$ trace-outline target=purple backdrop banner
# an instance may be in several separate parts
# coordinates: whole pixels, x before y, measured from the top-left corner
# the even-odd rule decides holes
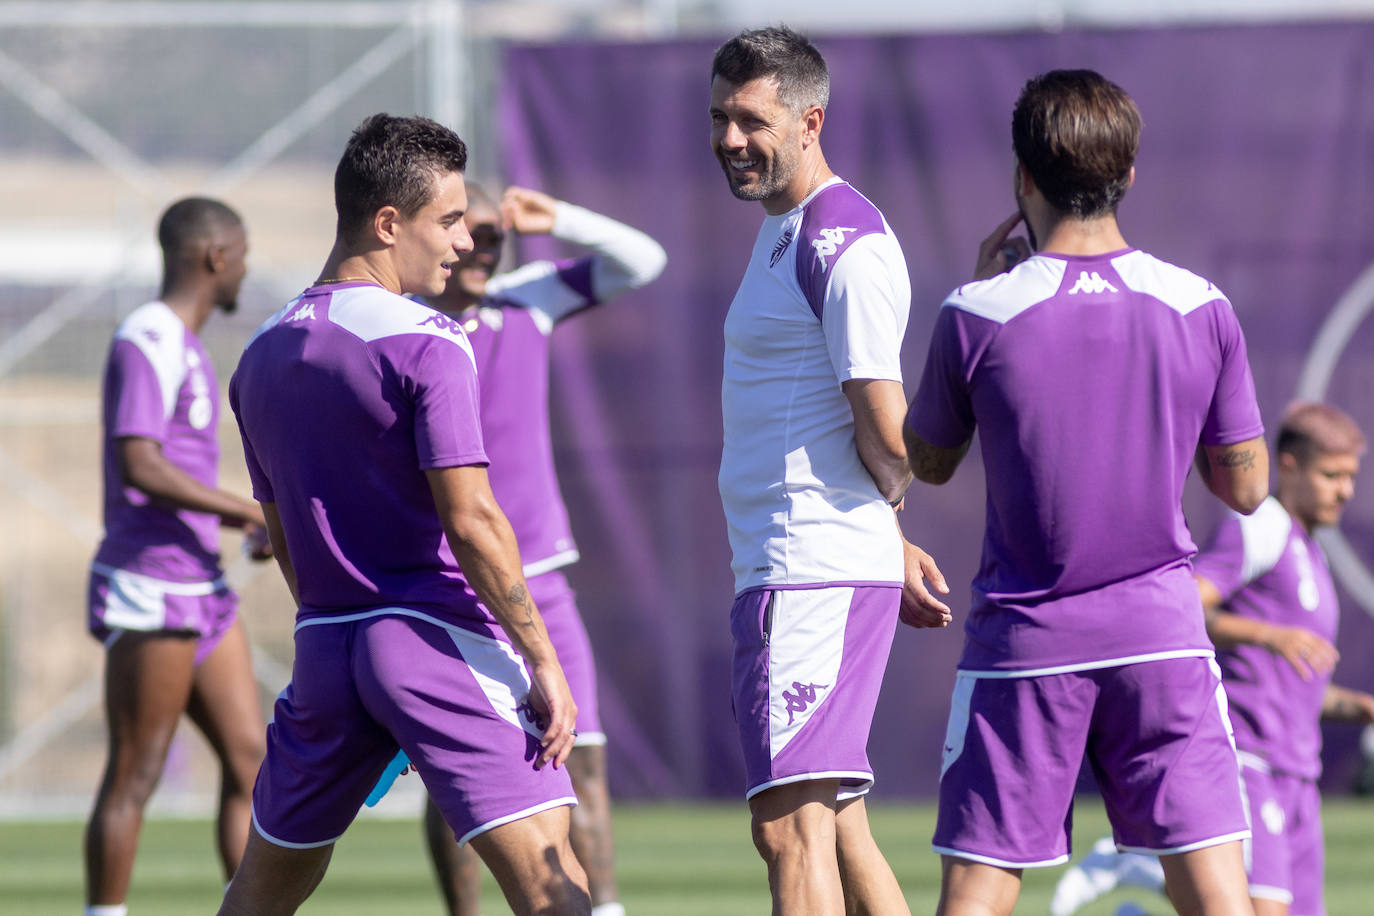
[[[1058,66],[1096,68],[1133,93],[1146,121],[1136,180],[1119,213],[1129,242],[1209,277],[1230,296],[1244,324],[1265,418],[1272,424],[1304,380],[1374,430],[1374,321],[1363,320],[1374,300],[1374,273],[1359,279],[1374,260],[1374,23],[958,36],[816,38],[832,70],[832,96],[821,140],[830,165],[882,208],[905,247],[914,297],[904,356],[909,395],[920,372],[935,313],[946,292],[968,278],[978,242],[1013,209],[1009,111],[1027,77]],[[584,559],[570,571],[599,657],[615,790],[624,795],[738,795],[744,782],[729,698],[729,556],[715,482],[721,438],[719,399],[723,320],[764,213],[731,197],[708,147],[707,92],[713,40],[653,44],[522,46],[508,50],[501,115],[507,155],[500,169],[476,165],[643,227],[665,244],[671,258],[664,276],[648,289],[570,322],[557,333],[553,382],[554,430],[561,478]],[[894,647],[870,745],[880,795],[930,795],[936,786],[944,722],[983,522],[982,466],[976,452],[943,489],[914,485],[902,520],[909,537],[933,553],[952,582],[957,624],[944,632],[902,630]],[[1353,584],[1374,555],[1374,499],[1366,486],[1347,515],[1344,544],[1356,560],[1342,573],[1344,616],[1337,681],[1374,690],[1374,613],[1374,582]],[[1328,729],[1328,784],[1348,787],[1356,765],[1354,728]],[[1187,511],[1197,537],[1206,537],[1220,509],[1191,483]],[[522,257],[556,254],[547,243],[529,240]]]

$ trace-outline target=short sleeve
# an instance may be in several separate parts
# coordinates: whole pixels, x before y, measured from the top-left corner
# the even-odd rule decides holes
[[[487,464],[480,423],[478,378],[473,361],[464,348],[442,339],[426,340],[419,359],[414,363],[413,376],[408,381],[411,387],[414,409],[414,439],[419,468],[423,470],[437,468]]]
[[[164,441],[169,418],[161,382],[155,369],[148,357],[135,343],[119,338],[114,343],[111,350],[106,377],[107,420],[109,436],[116,438],[134,436]]]
[[[820,319],[830,359],[837,378],[842,382],[852,379],[902,380],[900,352],[910,310],[910,285],[899,245],[885,233],[872,233],[855,240],[834,263],[825,291]]]
[[[919,387],[907,416],[907,425],[924,440],[940,448],[956,448],[972,438],[976,425],[969,384],[976,331],[992,332],[993,323],[964,313],[953,307],[944,306],[937,317]]]
[[[1251,371],[1248,363],[1246,341],[1232,307],[1224,299],[1211,304],[1220,354],[1220,364],[1217,383],[1201,435],[1201,443],[1211,446],[1231,445],[1261,436],[1264,431]]]

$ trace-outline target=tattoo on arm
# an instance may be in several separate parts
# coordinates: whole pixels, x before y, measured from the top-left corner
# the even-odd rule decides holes
[[[1215,456],[1216,462],[1219,466],[1244,471],[1252,470],[1255,466],[1256,456],[1252,448],[1221,452]]]
[[[506,597],[509,603],[516,607],[524,608],[525,612],[524,618],[520,623],[527,626],[533,624],[532,608],[528,600],[527,590],[524,584],[517,584],[511,587]]]

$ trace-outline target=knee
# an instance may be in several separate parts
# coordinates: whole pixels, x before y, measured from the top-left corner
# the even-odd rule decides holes
[[[751,832],[754,845],[761,857],[767,862],[777,861],[789,851],[795,849],[803,843],[805,838],[805,831],[795,817],[764,819],[755,816],[751,824]]]
[[[234,791],[246,793],[251,790],[265,756],[265,735],[254,735],[244,737],[226,752],[221,762],[224,776],[225,785]]]

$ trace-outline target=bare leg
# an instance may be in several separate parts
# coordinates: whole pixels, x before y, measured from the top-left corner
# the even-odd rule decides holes
[[[492,829],[473,838],[471,844],[492,872],[516,916],[587,916],[590,912],[590,901],[586,888],[586,875],[573,854],[569,837],[569,808],[562,805]]]
[[[841,885],[837,854],[835,798],[839,783],[837,778],[799,782],[770,788],[750,798],[754,844],[767,865],[775,915],[804,913],[810,916],[838,916],[845,911],[844,893]]]
[[[889,914],[908,916],[910,912],[896,878],[872,836],[863,797],[838,802],[836,810],[836,848],[846,911],[849,916],[885,916]]]
[[[241,864],[229,885],[219,911],[220,916],[291,916],[318,885],[323,877],[333,850],[333,844],[307,849],[292,849],[274,845],[252,830]]]
[[[1280,901],[1264,898],[1252,898],[1252,905],[1256,916],[1289,916],[1291,906]]]
[[[451,916],[480,916],[481,860],[470,844],[460,847],[438,808],[431,799],[427,799],[424,821],[427,842],[447,909]]]
[[[1170,899],[1180,916],[1253,916],[1254,912],[1249,895],[1248,882],[1244,871],[1241,842],[1236,841],[1160,858],[1166,878],[1166,888]]]
[[[191,687],[196,639],[159,633],[124,632],[107,651],[105,682],[105,708],[109,739],[109,756],[85,835],[86,897],[88,905],[111,905],[123,903],[127,895],[145,806],[157,785],[178,720],[187,703]]]
[[[217,843],[226,879],[232,877],[242,858],[250,830],[252,788],[265,752],[265,727],[247,640],[242,622],[238,620],[195,672],[187,713],[205,736],[220,761],[221,782],[217,823]]]
[[[571,811],[571,841],[575,854],[587,873],[593,906],[618,901],[619,897],[616,884],[610,798],[607,783],[605,746],[588,745],[574,748],[567,761],[567,769],[580,804]]]
[[[942,857],[942,884],[937,916],[1009,916],[1014,909],[1021,885],[1021,870],[998,867],[946,855]]]

